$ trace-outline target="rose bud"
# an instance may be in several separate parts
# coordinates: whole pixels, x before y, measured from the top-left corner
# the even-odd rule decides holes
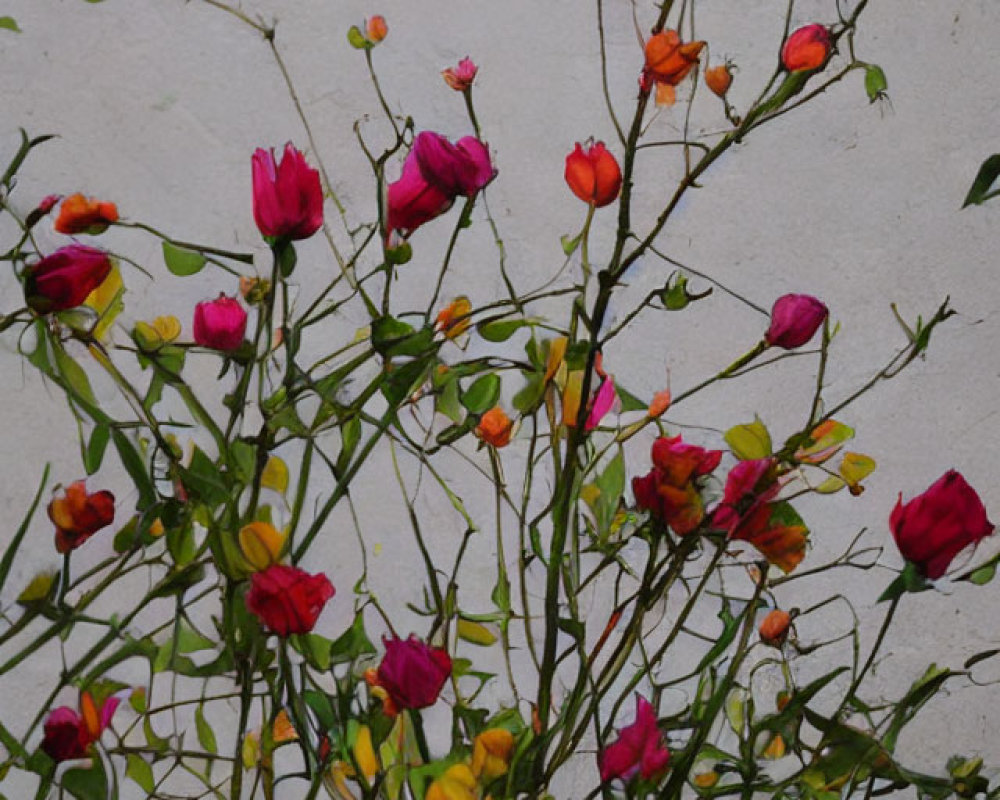
[[[475,434],[483,442],[497,448],[505,447],[510,442],[514,424],[500,406],[496,406],[482,415],[475,429]]]
[[[513,753],[515,744],[514,736],[509,730],[502,728],[492,728],[483,731],[475,737],[473,744],[473,753],[471,763],[472,772],[477,778],[481,778],[486,782],[491,781],[507,773]]]
[[[705,83],[714,94],[721,98],[725,97],[731,85],[733,77],[732,72],[728,64],[723,64],[706,69],[704,77]]]
[[[901,494],[888,522],[902,557],[915,565],[922,575],[932,580],[939,578],[946,572],[954,557],[967,547],[992,534],[995,527],[989,520],[983,503],[976,492],[956,470],[949,470],[922,494],[903,505]]]
[[[758,631],[762,642],[773,647],[781,647],[785,642],[791,621],[791,615],[783,610],[775,609],[768,613],[760,625]]]
[[[287,538],[287,534],[278,530],[271,524],[261,521],[257,521],[244,526],[239,533],[239,543],[242,554],[254,571],[261,571],[279,562]]]
[[[195,342],[203,347],[229,352],[237,350],[243,343],[247,320],[247,313],[235,298],[221,294],[216,300],[199,303],[195,307],[193,326],[193,337]]]
[[[778,298],[772,308],[770,325],[764,337],[768,345],[788,349],[794,349],[807,343],[827,318],[828,308],[816,298],[808,295],[789,294]]]
[[[58,233],[69,234],[87,233],[95,235],[102,233],[112,224],[118,221],[119,216],[116,205],[111,202],[102,202],[92,198],[88,198],[78,192],[66,198],[61,205],[59,214],[54,223],[54,228]]]
[[[251,576],[251,586],[246,596],[246,607],[259,618],[264,626],[277,635],[284,638],[292,634],[305,634],[312,630],[327,601],[335,595],[335,589],[324,573],[313,575],[295,567],[275,564],[262,571],[256,572]]]
[[[444,649],[431,647],[412,634],[407,640],[383,637],[385,654],[377,670],[377,682],[388,694],[397,709],[420,709],[433,705],[452,670],[452,661]]]
[[[657,722],[656,713],[651,704],[640,695],[636,695],[636,717],[633,724],[621,729],[617,740],[602,750],[599,756],[600,778],[604,782],[619,778],[626,782],[638,775],[644,780],[655,778],[666,769],[670,756]]]
[[[458,196],[473,197],[497,176],[486,144],[472,136],[465,137],[453,144],[440,134],[425,131],[417,135],[404,163],[401,178],[388,186],[386,200],[386,241],[392,243],[394,232],[402,232],[404,239],[421,225],[446,212]]]
[[[459,61],[456,67],[451,67],[442,71],[442,76],[446,84],[455,91],[463,92],[467,91],[471,88],[478,71],[478,66],[468,57]]]
[[[107,698],[99,708],[89,692],[83,691],[80,696],[80,713],[68,706],[59,707],[50,712],[43,726],[44,734],[40,748],[55,761],[59,762],[86,757],[92,744],[100,739],[101,735],[110,723],[112,717],[120,702],[120,697],[116,695]]]
[[[603,207],[615,201],[620,193],[622,182],[622,173],[614,156],[607,150],[602,142],[597,142],[584,150],[581,144],[577,143],[574,150],[566,157],[564,177],[568,186],[577,197],[595,207]]]
[[[386,38],[388,32],[388,28],[386,20],[383,15],[376,15],[365,21],[365,35],[368,41],[372,44],[377,44]]]
[[[82,479],[67,486],[63,496],[54,498],[48,505],[48,515],[56,527],[55,544],[58,552],[64,554],[80,546],[95,533],[113,522],[115,513],[115,497],[110,491],[100,491],[89,495],[86,490],[85,483]]]
[[[62,248],[27,268],[25,278],[25,294],[27,303],[35,312],[42,314],[74,308],[82,304],[90,293],[104,282],[113,268],[110,259],[104,251],[83,245],[74,244]]]
[[[281,163],[276,165],[273,149],[257,149],[252,157],[253,207],[255,222],[262,235],[276,239],[302,240],[312,236],[323,224],[323,196],[318,171],[309,166],[301,152],[288,143],[285,147]]]
[[[812,24],[795,30],[785,42],[781,52],[781,60],[784,67],[791,72],[817,70],[824,64],[829,56],[832,44],[829,33],[826,27],[820,24]]]

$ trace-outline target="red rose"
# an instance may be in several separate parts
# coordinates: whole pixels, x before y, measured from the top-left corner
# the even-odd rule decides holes
[[[25,284],[26,303],[36,312],[42,314],[74,308],[82,304],[90,293],[104,282],[113,267],[107,254],[100,249],[74,244],[62,248],[27,268]]]
[[[599,207],[605,206],[615,201],[620,193],[622,182],[622,174],[616,159],[605,147],[604,142],[597,142],[584,150],[581,144],[577,143],[574,150],[566,157],[564,177],[568,186],[575,195],[586,203]]]
[[[452,670],[452,661],[444,649],[431,647],[412,634],[407,640],[383,637],[383,643],[386,651],[377,671],[377,681],[388,693],[396,709],[419,709],[433,705]]]
[[[768,345],[788,349],[794,349],[807,343],[814,335],[828,315],[828,308],[816,298],[808,295],[788,294],[777,299],[772,309],[770,325],[764,337]]]
[[[255,221],[262,235],[270,237],[297,240],[310,238],[323,224],[323,195],[318,171],[310,166],[301,152],[288,143],[285,147],[281,163],[276,163],[273,149],[257,149],[252,157],[253,207]]]
[[[281,637],[309,633],[313,628],[325,604],[335,593],[334,587],[324,573],[313,575],[295,567],[276,564],[251,576],[251,587],[246,596],[246,606],[271,631]]]
[[[108,697],[99,708],[89,692],[82,692],[80,698],[80,713],[68,706],[59,707],[50,712],[43,726],[44,736],[40,748],[56,762],[86,757],[91,744],[99,740],[101,734],[108,726],[121,698],[115,696]]]
[[[892,533],[901,554],[906,560],[912,562],[925,577],[934,580],[943,575],[956,555],[967,547],[992,534],[994,526],[988,519],[983,503],[976,492],[956,470],[949,470],[922,494],[903,505],[901,493],[889,520]]]
[[[227,352],[236,350],[243,344],[247,321],[247,313],[235,298],[221,294],[216,300],[197,304],[194,312],[193,329],[193,337],[196,343],[204,347]]]
[[[653,468],[647,475],[633,478],[632,487],[637,506],[641,509],[646,510],[669,526],[679,535],[685,535],[695,530],[704,519],[704,504],[695,480],[712,472],[720,462],[723,451],[706,449],[683,442],[681,436],[671,438],[662,436],[654,442],[652,449]]]
[[[80,546],[96,532],[113,522],[115,513],[115,498],[110,491],[100,491],[89,495],[86,490],[85,482],[81,480],[67,486],[63,496],[54,498],[48,505],[48,515],[56,527],[56,535],[55,539],[57,551],[64,554]]]
[[[820,24],[812,24],[798,29],[789,36],[782,49],[781,58],[783,66],[791,72],[800,71],[809,71],[820,68],[826,61],[829,55],[831,47],[830,35],[826,27]]]

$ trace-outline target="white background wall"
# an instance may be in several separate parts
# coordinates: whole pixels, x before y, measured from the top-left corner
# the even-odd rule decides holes
[[[716,164],[681,208],[659,246],[765,306],[787,291],[821,296],[843,326],[831,364],[830,398],[843,397],[887,361],[904,340],[888,308],[893,300],[907,319],[930,314],[947,294],[958,313],[935,336],[927,359],[858,403],[842,418],[858,430],[857,448],[880,462],[865,495],[806,506],[817,559],[838,552],[860,527],[869,526],[874,542],[889,543],[886,520],[898,492],[911,497],[953,466],[978,488],[994,520],[1000,519],[998,400],[1000,325],[995,257],[1000,205],[958,210],[979,163],[996,150],[1000,113],[995,44],[1000,36],[1000,12],[991,0],[879,0],[863,15],[857,40],[859,57],[881,64],[889,79],[891,105],[869,106],[859,71],[810,106],[755,133]],[[0,12],[15,15],[23,33],[0,32],[0,153],[14,153],[19,128],[61,136],[35,153],[23,169],[14,205],[27,212],[44,194],[80,191],[117,202],[122,215],[190,240],[265,254],[251,216],[249,157],[255,147],[307,142],[268,48],[255,31],[199,0],[109,0],[96,6],[76,0],[12,0]],[[352,222],[371,220],[376,196],[351,130],[357,119],[376,142],[385,135],[360,53],[346,45],[346,29],[376,12],[389,18],[390,36],[373,55],[390,105],[426,128],[456,137],[470,132],[460,98],[445,87],[437,72],[468,54],[482,67],[475,91],[477,112],[501,173],[487,195],[507,247],[510,271],[518,287],[537,286],[560,265],[559,235],[578,231],[584,211],[562,182],[563,159],[578,139],[614,139],[601,94],[594,4],[575,0],[485,2],[262,0],[241,5],[248,14],[278,20],[277,41],[316,136],[317,146]],[[649,315],[606,353],[606,364],[622,383],[645,396],[662,387],[668,368],[675,393],[726,364],[760,335],[762,318],[718,293],[686,313]],[[3,431],[0,544],[11,536],[46,461],[64,484],[82,476],[72,420],[58,394],[19,364],[11,331],[0,354]],[[890,694],[915,679],[931,659],[958,668],[968,654],[998,645],[996,587],[906,598],[880,674]],[[776,0],[699,1],[698,36],[709,40],[713,63],[727,56],[739,66],[731,99],[743,108],[775,61],[784,4]],[[926,710],[921,727],[901,745],[915,766],[937,772],[952,752],[979,753],[1000,764],[997,694],[988,689],[964,689]],[[780,438],[795,429],[810,389],[809,369],[790,369],[706,392],[702,401],[679,407],[670,420],[723,430],[759,412]],[[193,303],[236,288],[221,272],[182,281],[164,275],[155,241],[115,231],[101,242],[126,252],[158,276],[155,284],[127,268],[128,304],[122,323],[173,312],[188,326]],[[384,509],[384,487],[373,474],[358,486],[358,506],[371,508],[365,532],[387,546],[376,560],[374,582],[396,603],[411,596],[420,572],[389,554],[409,548],[401,519]],[[606,0],[611,95],[621,118],[629,118],[642,58],[628,1]],[[459,248],[446,294],[469,293],[474,305],[495,298],[501,289],[489,231],[480,215]],[[679,172],[676,154],[657,149],[638,170],[638,220],[649,220]],[[415,259],[401,274],[399,294],[424,298],[450,223],[414,235]],[[6,605],[35,571],[56,564],[48,521],[39,516],[2,601]],[[334,542],[317,556],[345,598],[327,627],[346,621],[357,555]],[[0,679],[5,719],[32,712],[47,684],[25,671]],[[892,576],[878,570],[828,582],[866,609]],[[301,247],[299,277],[329,275],[334,265],[319,238]],[[700,92],[692,116],[694,130],[717,131],[727,125],[713,96]],[[629,295],[638,297],[666,280],[665,266],[647,259],[636,266]],[[834,22],[834,0],[800,2],[793,23]],[[684,101],[653,120],[650,134],[673,139],[687,107]],[[614,212],[597,212],[595,254],[604,254]],[[364,319],[350,316],[330,325],[330,342],[348,336]],[[131,498],[109,461],[107,484],[117,486],[123,520]],[[20,305],[13,279],[2,278],[4,310]],[[93,562],[111,550],[107,537],[88,545]],[[645,440],[630,451],[637,470],[645,468]],[[192,363],[209,381],[217,365],[208,358]],[[646,28],[652,11],[640,2],[635,11]],[[63,238],[46,232],[41,241],[54,250]],[[872,635],[881,612],[870,611],[865,628]],[[883,561],[900,564],[891,545]]]

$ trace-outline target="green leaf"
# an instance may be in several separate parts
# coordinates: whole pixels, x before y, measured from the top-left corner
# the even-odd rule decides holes
[[[294,246],[291,241],[286,241],[275,247],[275,252],[279,269],[282,276],[286,278],[292,274],[297,263],[297,254]]]
[[[62,377],[74,394],[93,406],[98,406],[88,378],[84,370],[65,350],[60,343],[52,343],[56,366]]]
[[[391,407],[395,408],[402,404],[425,379],[430,363],[430,358],[414,360],[391,371],[381,383],[381,388],[383,395]]]
[[[501,390],[501,380],[496,374],[490,373],[480,377],[466,390],[461,395],[460,400],[463,406],[472,414],[482,414],[494,407],[499,399]]]
[[[609,534],[614,518],[618,511],[620,504],[620,500],[624,491],[626,475],[622,451],[621,447],[595,481],[595,485],[600,493],[595,503],[594,508],[599,530],[603,539]]]
[[[324,672],[331,667],[331,651],[333,642],[325,637],[315,634],[309,633],[291,637],[291,643],[294,649],[303,656],[311,667]]]
[[[369,49],[371,45],[359,28],[355,24],[347,31],[347,39],[350,45],[356,49],[362,50]]]
[[[989,191],[1000,174],[1000,154],[994,154],[983,162],[963,203],[962,208],[975,204],[979,205],[998,194],[1000,190]]]
[[[163,258],[168,269],[172,274],[182,277],[193,275],[201,271],[207,262],[206,258],[199,252],[179,247],[166,240],[162,242]]]
[[[46,464],[37,490],[29,508],[19,527],[8,544],[4,548],[3,556],[0,560],[0,591],[2,591],[11,569],[17,551],[29,527],[34,514],[38,506],[49,476],[50,465]]]
[[[185,622],[181,622],[176,639],[176,651],[182,654],[215,649],[216,643],[198,632]]]
[[[493,645],[497,640],[497,635],[486,626],[480,623],[465,619],[460,617],[457,622],[456,627],[457,636],[464,641],[478,646],[487,647]]]
[[[519,319],[495,319],[481,322],[477,326],[477,332],[484,339],[491,342],[503,342],[509,339],[517,330],[530,324],[527,320]]]
[[[724,434],[724,438],[734,455],[741,461],[763,459],[772,455],[772,442],[768,430],[756,415],[753,422],[732,427]]]
[[[875,102],[885,95],[888,88],[887,79],[884,72],[880,66],[871,64],[866,67],[864,83],[866,92],[871,103]]]
[[[130,778],[138,784],[148,795],[152,795],[155,789],[155,780],[151,766],[140,756],[134,753],[129,753],[127,757],[126,777]]]
[[[449,380],[445,382],[436,395],[435,404],[435,410],[457,424],[461,424],[465,418],[465,412],[460,403],[459,394],[460,389],[457,377],[451,376]]]
[[[78,800],[108,800],[109,795],[107,778],[102,759],[94,758],[90,769],[70,769],[63,774],[61,783],[62,787]]]
[[[567,234],[561,236],[560,241],[563,251],[566,256],[570,256],[576,250],[580,243],[583,234],[581,233],[573,237],[572,237]]]
[[[360,417],[356,416],[352,416],[345,421],[341,427],[341,449],[336,462],[336,468],[338,473],[343,474],[347,468],[360,440],[362,431]]]
[[[976,569],[969,575],[968,580],[976,585],[987,585],[995,576],[997,567],[996,564],[990,564]]]
[[[6,29],[18,33],[22,31],[13,17],[9,16],[0,17],[0,29]]]
[[[117,429],[112,429],[111,436],[122,463],[139,493],[139,506],[141,510],[155,503],[157,498],[157,494],[149,474],[145,463],[133,444],[129,440],[124,433]]]
[[[412,326],[391,316],[386,316],[372,322],[372,328],[371,339],[374,349],[383,356],[418,356],[423,354],[433,347],[434,331],[430,328],[425,328],[418,331]]]
[[[198,739],[201,746],[209,753],[216,754],[218,751],[216,738],[213,730],[205,719],[204,715],[203,704],[199,704],[195,712],[195,721]]]
[[[106,448],[110,440],[110,429],[108,425],[103,424],[99,424],[94,427],[88,444],[84,452],[84,465],[87,475],[92,475],[96,473],[101,465]]]
[[[528,373],[526,385],[514,395],[512,401],[513,407],[523,415],[527,415],[533,412],[543,400],[545,388],[544,372]]]
[[[725,714],[730,726],[735,734],[742,738],[746,719],[746,709],[747,693],[745,689],[735,687],[728,695],[725,702]]]
[[[330,645],[330,664],[348,663],[364,655],[369,655],[377,652],[366,633],[364,625],[363,612],[358,612],[351,627]]]
[[[915,564],[907,561],[904,569],[900,574],[883,592],[876,602],[879,603],[895,599],[906,593],[916,593],[932,589],[932,585],[919,572]]]

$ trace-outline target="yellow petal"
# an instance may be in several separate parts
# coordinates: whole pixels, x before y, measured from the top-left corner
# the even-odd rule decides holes
[[[289,483],[289,471],[285,462],[277,456],[271,456],[267,461],[261,477],[261,487],[271,489],[282,494],[286,493]]]
[[[286,534],[277,530],[273,525],[262,521],[257,521],[243,527],[239,534],[239,544],[244,557],[255,571],[263,570],[279,561],[287,538]]]
[[[359,728],[354,747],[354,756],[358,766],[367,780],[371,782],[380,769],[380,765],[374,750],[370,726],[363,725]]]

